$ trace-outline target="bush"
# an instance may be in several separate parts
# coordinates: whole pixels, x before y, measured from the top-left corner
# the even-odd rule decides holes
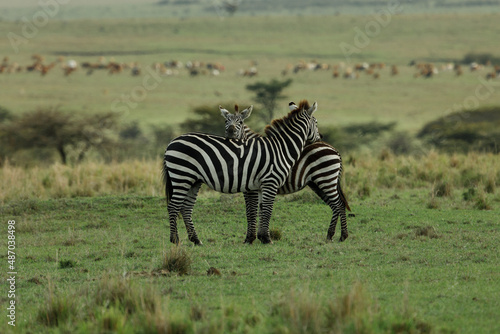
[[[498,144],[500,141],[500,107],[489,107],[468,111],[455,112],[428,123],[418,132],[418,137],[439,149],[448,152],[460,152],[465,153],[473,151],[500,153],[500,148]]]
[[[340,152],[345,151],[358,149],[362,146],[366,146],[370,147],[377,143],[374,142],[382,137],[387,133],[392,131],[396,125],[395,121],[391,123],[367,122],[369,123],[362,123],[341,127],[320,127],[320,132],[323,136],[322,140],[330,144],[339,150]]]
[[[403,132],[397,132],[390,137],[386,145],[394,154],[399,155],[408,155],[413,152],[414,148],[413,140],[407,133]]]
[[[193,109],[193,113],[195,114],[195,118],[189,118],[180,124],[181,130],[184,132],[199,132],[213,134],[217,135],[224,136],[224,124],[221,118],[220,112],[218,106],[200,106]]]
[[[500,64],[500,57],[496,57],[489,53],[467,53],[460,62],[464,64],[469,64],[473,62],[484,65],[492,64],[497,65],[495,64]]]

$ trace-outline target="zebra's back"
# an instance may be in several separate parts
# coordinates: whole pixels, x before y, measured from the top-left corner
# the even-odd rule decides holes
[[[332,188],[336,188],[336,184],[340,181],[342,170],[342,162],[340,154],[335,148],[328,144],[323,142],[318,142],[306,146],[303,151],[299,159],[293,167],[284,185],[278,191],[279,194],[290,194],[301,190],[312,182],[319,186],[331,184]]]

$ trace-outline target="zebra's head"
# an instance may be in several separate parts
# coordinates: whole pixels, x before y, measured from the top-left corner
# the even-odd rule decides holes
[[[232,139],[246,139],[245,137],[244,124],[244,120],[249,117],[253,109],[253,105],[244,110],[240,112],[238,111],[238,107],[239,106],[235,105],[235,112],[236,113],[232,114],[221,106],[219,106],[222,115],[225,119],[225,137]]]
[[[317,102],[314,102],[310,107],[307,101],[301,101],[298,108],[293,102],[290,102],[289,106],[291,110],[301,109],[300,112],[304,113],[309,123],[308,126],[308,131],[306,139],[307,144],[313,143],[319,141],[322,137],[319,131],[317,124],[317,119],[312,115],[317,109]]]

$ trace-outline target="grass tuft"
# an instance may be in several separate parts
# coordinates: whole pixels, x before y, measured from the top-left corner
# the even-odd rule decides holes
[[[440,237],[433,226],[425,226],[421,227],[417,227],[415,230],[415,237],[427,237],[431,239]]]
[[[191,259],[189,255],[186,251],[182,246],[172,246],[164,255],[162,264],[161,269],[163,269],[173,273],[177,273],[179,275],[186,275],[189,273],[191,266]]]
[[[61,325],[69,320],[76,315],[77,311],[76,306],[72,297],[67,295],[63,296],[55,293],[53,289],[52,285],[49,280],[49,290],[45,301],[40,307],[38,311],[37,320],[42,324],[49,327],[56,327]]]
[[[465,201],[472,201],[476,195],[476,189],[474,187],[470,187],[470,188],[463,192],[462,196]]]
[[[436,197],[432,195],[428,203],[427,204],[427,208],[430,209],[438,209],[439,207],[439,203]]]
[[[474,208],[480,210],[491,210],[492,208],[488,200],[484,194],[482,194],[478,196],[474,204]]]
[[[277,241],[281,240],[282,236],[282,232],[281,229],[277,228],[271,228],[270,231],[270,236],[271,240]]]
[[[62,269],[72,268],[75,267],[75,262],[72,260],[60,260],[59,263],[59,268]]]
[[[441,181],[434,185],[433,193],[435,197],[447,197],[451,196],[452,192],[452,187],[450,183],[446,181]]]

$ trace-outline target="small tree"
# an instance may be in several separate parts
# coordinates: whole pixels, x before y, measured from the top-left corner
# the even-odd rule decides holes
[[[262,105],[262,109],[266,112],[259,114],[262,120],[267,124],[271,122],[275,118],[274,114],[276,109],[278,105],[278,101],[285,98],[286,96],[282,94],[283,89],[287,87],[292,83],[292,79],[281,81],[274,79],[272,79],[269,83],[259,82],[252,84],[247,85],[246,89],[251,91],[255,93],[255,100]]]
[[[63,164],[67,164],[68,154],[72,147],[77,154],[77,161],[83,160],[86,152],[92,147],[106,149],[115,143],[113,135],[118,123],[118,117],[115,113],[110,113],[91,115],[84,117],[79,117],[74,114],[59,111],[57,107],[52,108],[40,109],[34,112],[28,112],[10,122],[3,125],[2,128],[5,138],[8,138],[6,144],[13,150],[40,148],[53,148],[57,150]]]
[[[223,6],[226,11],[229,15],[234,15],[234,14],[238,9],[240,2],[239,0],[234,0],[232,1],[225,1],[223,2]]]
[[[184,122],[180,124],[181,130],[184,132],[199,132],[219,135],[224,136],[224,123],[219,110],[217,106],[198,106],[193,109],[193,113],[196,115],[195,118],[187,118]]]

